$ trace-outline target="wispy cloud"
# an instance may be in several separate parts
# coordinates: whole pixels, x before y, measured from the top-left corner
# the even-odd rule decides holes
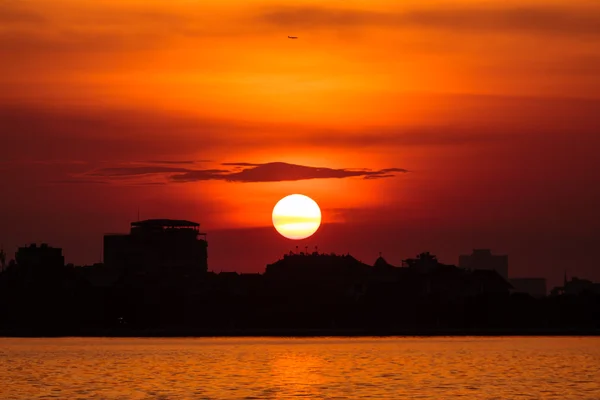
[[[55,165],[86,165],[87,163],[86,161],[76,160],[40,160],[22,159],[17,160],[0,161],[0,165],[8,165],[12,166],[27,165],[46,165],[50,166]]]
[[[18,1],[8,1],[0,1],[0,23],[5,26],[26,24],[31,25],[36,25],[47,21],[45,17],[39,13],[25,6]]]
[[[600,9],[595,8],[544,6],[525,5],[520,7],[508,6],[483,7],[462,5],[454,8],[425,7],[409,9],[403,12],[382,12],[344,8],[336,8],[321,6],[284,6],[264,9],[257,17],[259,21],[276,26],[297,29],[334,29],[373,26],[383,26],[398,28],[414,26],[428,28],[450,30],[454,32],[469,32],[486,33],[503,32],[542,33],[558,35],[600,35]]]
[[[137,167],[115,167],[101,168],[86,174],[89,176],[108,177],[121,177],[132,176],[177,173],[184,173],[192,171],[192,170],[185,168],[162,166],[141,166]]]
[[[178,167],[191,167],[196,163],[209,162],[209,155],[218,154],[233,145],[237,148],[252,148],[262,146],[269,142],[274,146],[308,145],[312,147],[361,148],[365,146],[423,146],[452,145],[493,140],[486,132],[469,132],[453,127],[426,127],[407,128],[399,126],[328,130],[315,125],[275,125],[269,122],[248,123],[243,121],[208,119],[195,116],[164,113],[143,109],[106,109],[98,110],[32,105],[0,105],[0,131],[6,142],[4,149],[8,159],[39,160],[35,162],[62,162],[74,157],[87,161],[144,160],[128,167],[152,165]],[[278,133],[283,129],[297,134],[283,136]],[[162,140],[167,131],[169,135],[169,141]],[[490,99],[481,98],[480,103],[490,102]],[[510,104],[516,100],[506,99],[506,103]],[[583,104],[577,108],[590,107]]]
[[[26,52],[60,54],[110,52],[130,52],[169,47],[179,39],[212,40],[227,38],[269,36],[282,30],[327,30],[336,31],[374,26],[392,29],[419,28],[468,33],[507,33],[542,34],[565,37],[579,37],[583,35],[600,35],[600,12],[598,8],[586,8],[579,5],[538,5],[526,3],[519,7],[498,5],[486,7],[463,4],[452,8],[425,6],[409,6],[401,11],[393,10],[388,12],[321,6],[281,6],[256,8],[249,18],[240,13],[223,11],[217,23],[193,3],[177,9],[159,5],[122,4],[118,7],[90,2],[73,1],[71,7],[77,11],[77,23],[63,21],[59,26],[56,11],[50,7],[34,7],[35,3],[26,6],[16,1],[0,1],[0,22],[6,29],[0,30],[0,50],[10,54]],[[37,29],[25,29],[33,26]]]
[[[392,127],[383,128],[375,127],[360,131],[336,132],[320,140],[330,146],[355,147],[357,148],[390,146],[394,147],[437,146],[455,146],[494,142],[506,140],[516,135],[502,132],[485,132],[477,131],[472,128],[466,128],[458,129],[452,126],[442,127],[423,127],[418,128]]]
[[[356,177],[362,177],[366,179],[385,178],[390,178],[399,173],[407,173],[408,170],[401,168],[392,168],[377,170],[316,167],[293,164],[282,162],[275,162],[260,164],[240,162],[222,164],[223,166],[234,167],[229,169],[195,169],[159,166],[131,167],[118,167],[102,168],[86,173],[88,177],[119,178],[158,175],[165,176],[170,182],[190,182],[216,180],[250,183],[259,182],[271,182],[294,181],[314,179],[338,179]]]
[[[0,104],[0,134],[4,140],[3,149],[8,160],[31,160],[58,163],[76,157],[87,162],[126,160],[150,160],[130,164],[174,166],[187,166],[207,161],[201,157],[197,160],[193,157],[201,152],[219,153],[219,149],[238,141],[245,134],[254,134],[262,128],[259,124],[251,125],[240,121],[211,119],[188,115],[157,112],[146,109],[94,109],[34,104]],[[169,140],[162,140],[168,131]]]
[[[149,164],[170,165],[189,165],[206,162],[210,162],[210,160],[149,160],[147,161],[142,161],[141,163]]]
[[[232,149],[250,154],[257,148],[274,150],[293,147],[339,151],[358,151],[366,149],[402,149],[408,147],[434,148],[464,146],[491,146],[509,141],[519,141],[533,134],[551,135],[575,131],[582,135],[595,135],[600,125],[598,117],[600,100],[555,99],[479,96],[448,96],[445,101],[464,104],[477,110],[490,110],[490,122],[476,125],[474,119],[467,124],[454,123],[441,115],[436,122],[439,126],[393,126],[351,127],[335,129],[322,127],[317,124],[274,124],[267,122],[248,123],[243,121],[206,119],[188,115],[173,114],[144,109],[102,109],[96,110],[35,105],[0,105],[0,133],[5,158],[0,164],[12,169],[33,166],[37,168],[48,166],[71,172],[95,171],[96,166],[115,168],[102,173],[114,176],[170,174],[184,175],[178,179],[192,179],[185,173],[194,172],[196,178],[225,179],[222,175],[240,172],[244,175],[228,177],[233,180],[260,173],[266,168],[256,163],[226,163],[217,167],[218,171],[198,172],[214,165],[208,164],[211,157],[221,159]],[[527,115],[512,126],[504,115]],[[280,135],[281,131],[294,132],[288,135]],[[256,172],[243,170],[260,167]]]
[[[90,184],[93,185],[102,184],[100,185],[110,184],[110,182],[105,180],[85,179],[64,179],[60,180],[50,181],[51,184],[55,184],[74,185],[86,185]]]

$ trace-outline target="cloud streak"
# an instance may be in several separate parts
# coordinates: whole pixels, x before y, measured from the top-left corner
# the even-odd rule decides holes
[[[398,11],[385,12],[368,10],[314,6],[281,6],[250,9],[251,17],[224,10],[218,24],[198,7],[190,5],[178,10],[171,7],[124,5],[117,9],[106,5],[73,1],[72,6],[77,12],[77,23],[58,24],[56,12],[50,8],[45,9],[22,6],[18,1],[0,3],[0,23],[7,28],[0,31],[0,50],[11,54],[34,53],[50,53],[55,56],[76,53],[131,52],[161,48],[168,48],[181,39],[208,40],[271,36],[284,30],[324,30],[337,31],[356,28],[385,27],[389,29],[418,28],[467,33],[504,33],[540,34],[567,37],[600,36],[600,9],[577,6],[559,6],[526,4],[520,7],[508,6],[483,7],[465,5],[449,8],[420,6]]]
[[[158,165],[176,167],[191,167],[193,162],[197,163],[208,162],[211,154],[218,154],[234,145],[239,149],[262,147],[266,141],[275,146],[298,146],[305,145],[313,147],[360,148],[367,146],[419,146],[458,145],[494,141],[504,138],[503,134],[493,135],[488,132],[475,132],[451,126],[445,127],[416,127],[410,128],[395,126],[352,129],[326,129],[317,125],[273,124],[269,122],[248,123],[243,121],[205,118],[195,116],[159,112],[149,109],[103,109],[99,110],[33,105],[0,105],[0,133],[5,141],[3,145],[8,160],[31,159],[40,162],[62,162],[73,157],[89,162],[100,161],[150,160],[139,162],[144,165]],[[599,103],[587,104],[576,105],[579,110],[597,108]],[[514,109],[518,104],[514,99],[505,99],[510,104],[515,103]],[[161,140],[167,131],[170,137],[168,141]],[[490,99],[481,98],[478,103],[490,102]],[[293,134],[281,135],[282,129]],[[29,143],[37,143],[34,148]]]
[[[30,25],[34,25],[46,22],[45,17],[26,7],[24,7],[16,1],[0,1],[0,23],[5,26],[14,25],[20,25],[25,24]]]
[[[185,173],[190,171],[189,169],[176,167],[162,166],[140,166],[138,167],[111,167],[98,169],[87,174],[88,176],[105,177],[127,177],[145,175],[165,174],[174,173]]]
[[[390,178],[409,171],[402,168],[390,168],[378,170],[316,167],[306,166],[281,162],[275,162],[260,164],[242,162],[238,163],[224,163],[223,166],[234,167],[229,169],[194,169],[164,166],[114,167],[98,169],[85,174],[89,177],[108,178],[131,178],[143,176],[157,175],[166,176],[167,181],[180,183],[217,180],[242,183],[274,182],[293,181],[317,179],[337,179],[359,177],[366,179]]]
[[[148,160],[141,163],[148,164],[157,164],[164,165],[162,164],[171,165],[190,165],[205,162],[210,162],[210,160]]]
[[[104,180],[84,179],[64,179],[60,180],[50,181],[51,184],[66,185],[95,185],[99,184],[103,185],[110,184],[110,182]]]
[[[462,6],[451,8],[430,8],[412,9],[402,12],[380,12],[364,10],[312,6],[302,7],[286,6],[266,9],[255,17],[258,21],[278,27],[301,29],[333,29],[375,26],[384,26],[393,28],[414,27],[449,30],[454,32],[485,33],[505,32],[509,31],[534,34],[539,33],[561,35],[600,35],[600,10],[596,9],[587,10],[583,8],[550,6],[538,7],[531,5],[519,7],[498,7],[492,8]]]

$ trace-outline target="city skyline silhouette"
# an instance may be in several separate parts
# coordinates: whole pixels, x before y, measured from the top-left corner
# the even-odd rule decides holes
[[[600,283],[565,275],[562,285],[548,290],[545,277],[510,278],[509,257],[492,253],[489,249],[474,249],[471,254],[460,255],[458,266],[441,263],[434,254],[423,252],[397,266],[390,264],[381,254],[372,264],[360,261],[350,254],[326,253],[297,247],[267,265],[262,273],[209,272],[210,246],[198,223],[186,220],[153,219],[132,222],[128,233],[103,235],[104,262],[87,266],[75,266],[66,262],[62,249],[43,243],[20,247],[11,261],[0,272],[0,335],[33,336],[112,336],[299,335],[448,335],[598,334],[597,299],[600,294]]]

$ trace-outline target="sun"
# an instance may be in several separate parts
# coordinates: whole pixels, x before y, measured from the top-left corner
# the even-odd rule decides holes
[[[319,206],[313,199],[301,194],[293,194],[285,197],[278,201],[273,209],[272,216],[273,225],[278,232],[286,238],[295,240],[304,239],[314,234],[319,228],[321,221],[321,212]]]

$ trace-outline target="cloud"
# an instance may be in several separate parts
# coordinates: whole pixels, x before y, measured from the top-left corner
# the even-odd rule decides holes
[[[227,166],[246,167],[254,167],[262,165],[260,164],[244,162],[230,162],[228,163],[222,163],[221,165]]]
[[[111,184],[109,183],[111,182],[102,180],[86,179],[62,179],[64,180],[60,180],[50,181],[51,184],[62,184],[69,185],[73,184],[80,185],[84,185],[93,184],[91,185],[100,184]]]
[[[238,150],[265,146],[266,141],[274,147],[293,145],[345,149],[369,146],[417,146],[454,145],[493,140],[487,133],[470,132],[452,127],[432,128],[377,127],[358,129],[326,130],[316,125],[273,124],[269,122],[248,123],[243,121],[205,118],[191,115],[159,112],[149,109],[84,109],[80,107],[58,107],[50,105],[0,104],[0,129],[6,161],[31,160],[38,162],[61,162],[74,158],[88,162],[138,160],[144,166],[192,167],[196,163],[208,162],[211,155],[217,157],[234,146]],[[236,167],[259,166],[251,163],[241,164]],[[490,99],[480,98],[477,103],[483,104]],[[295,133],[288,135],[280,135],[281,130]],[[586,104],[580,104],[577,109],[585,110]]]
[[[150,164],[173,165],[188,165],[206,162],[210,162],[210,160],[150,160],[141,162],[142,163]]]
[[[45,165],[49,166],[58,165],[86,165],[87,163],[86,161],[76,160],[43,160],[21,159],[23,160],[0,161],[0,165],[18,166],[21,165]]]
[[[175,7],[167,4],[136,4],[129,2],[110,4],[106,2],[89,2],[78,0],[65,0],[62,7],[51,7],[46,4],[47,0],[31,0],[29,6],[22,4],[20,0],[0,0],[0,25],[5,29],[0,29],[0,52],[4,51],[16,53],[51,53],[55,56],[71,55],[71,53],[94,53],[133,52],[172,47],[174,43],[182,39],[191,39],[198,41],[241,36],[260,32],[250,24],[243,27],[229,11],[216,17],[213,13],[207,13],[205,7],[191,3]]]
[[[209,159],[226,160],[230,154],[252,154],[254,149],[277,151],[282,148],[325,149],[329,151],[386,150],[411,147],[426,148],[492,146],[510,141],[521,142],[524,138],[543,134],[549,137],[558,134],[596,135],[600,126],[597,116],[600,109],[600,100],[455,95],[438,97],[446,103],[472,111],[464,122],[448,113],[435,116],[435,126],[428,126],[429,120],[423,121],[424,125],[407,127],[398,125],[337,128],[332,129],[319,126],[318,122],[303,124],[276,124],[258,121],[251,123],[237,120],[215,119],[181,113],[171,113],[141,108],[124,109],[99,107],[95,109],[39,104],[0,104],[0,136],[2,140],[3,159],[0,164],[12,169],[30,167],[42,168],[46,166],[80,172],[92,170],[97,167],[114,167],[113,175],[135,172],[139,175],[164,173],[180,174],[204,169],[202,163]],[[239,172],[260,163],[223,163],[224,173]],[[144,169],[122,170],[136,167]],[[477,121],[484,114],[485,120]]]
[[[281,162],[272,162],[270,163],[252,165],[237,172],[227,172],[207,173],[204,171],[197,171],[171,176],[172,181],[187,182],[192,181],[218,179],[233,182],[269,182],[292,181],[315,179],[324,179],[356,177],[381,177],[384,175],[390,175],[389,172],[400,172],[404,173],[409,171],[399,168],[393,168],[375,171],[364,169],[353,170],[347,169],[335,169],[331,168],[306,166]],[[243,165],[249,163],[235,163],[232,165]]]
[[[456,146],[474,144],[495,142],[508,139],[513,135],[502,132],[477,131],[472,128],[466,128],[458,129],[452,126],[430,127],[425,126],[420,128],[388,127],[384,128],[376,127],[362,131],[350,132],[337,132],[319,140],[331,146],[352,147],[360,148],[390,146],[394,147],[433,146]]]
[[[271,182],[294,181],[314,179],[337,179],[355,177],[362,177],[366,179],[385,178],[395,177],[397,173],[407,173],[408,170],[400,168],[391,168],[379,170],[359,169],[340,169],[306,166],[281,162],[275,162],[260,164],[242,162],[240,163],[225,163],[221,165],[242,168],[226,169],[199,169],[195,170],[186,168],[153,166],[137,167],[114,167],[98,169],[85,174],[90,177],[118,178],[154,175],[161,175],[166,176],[170,182],[190,182],[216,180],[250,183],[259,182]]]
[[[191,172],[192,170],[185,168],[161,166],[141,166],[139,167],[113,167],[103,168],[87,173],[88,176],[116,177],[120,177],[144,175],[150,175],[170,173],[184,173]]]
[[[217,154],[233,142],[239,146],[244,134],[254,134],[265,127],[258,124],[253,126],[239,121],[205,118],[192,115],[158,112],[149,109],[89,108],[35,104],[0,104],[0,132],[3,142],[4,159],[12,162],[23,161],[60,163],[74,158],[88,162],[138,160],[151,160],[142,164],[169,166],[191,166],[191,162],[205,162],[203,158],[196,160],[196,154],[201,151],[212,154]]]
[[[381,175],[373,175],[365,176],[365,179],[374,179],[387,178],[394,177],[394,175],[390,174],[383,174]]]
[[[131,185],[136,186],[164,186],[168,184],[165,182],[140,182],[138,183],[134,183]]]
[[[541,33],[561,35],[600,35],[600,9],[586,9],[579,7],[533,6],[484,8],[464,6],[449,8],[428,8],[414,9],[403,12],[381,12],[365,10],[311,6],[301,7],[287,6],[265,9],[256,17],[260,21],[275,26],[288,29],[334,29],[373,26],[385,26],[394,28],[417,27],[450,30],[454,32],[487,33],[504,33],[508,31],[527,33]]]
[[[46,18],[44,16],[25,7],[18,1],[0,1],[0,22],[4,27],[12,25],[20,25],[24,24],[31,25],[35,25],[46,22]]]
[[[34,1],[28,8],[16,0],[0,2],[0,23],[5,29],[0,30],[0,51],[13,55],[38,54],[65,57],[80,54],[146,51],[161,48],[172,48],[180,40],[208,41],[213,43],[217,40],[268,36],[292,29],[302,31],[314,29],[335,31],[375,26],[396,29],[413,27],[471,33],[495,33],[518,32],[530,34],[542,33],[561,36],[600,35],[600,13],[599,9],[577,6],[538,6],[531,4],[519,7],[509,6],[481,7],[465,5],[447,8],[421,6],[400,11],[380,11],[313,6],[288,6],[255,8],[250,19],[238,10],[221,10],[217,18],[192,2],[175,8],[160,4],[139,6],[135,4],[112,5],[71,0],[67,6],[77,17],[70,20],[51,7],[36,6]]]

